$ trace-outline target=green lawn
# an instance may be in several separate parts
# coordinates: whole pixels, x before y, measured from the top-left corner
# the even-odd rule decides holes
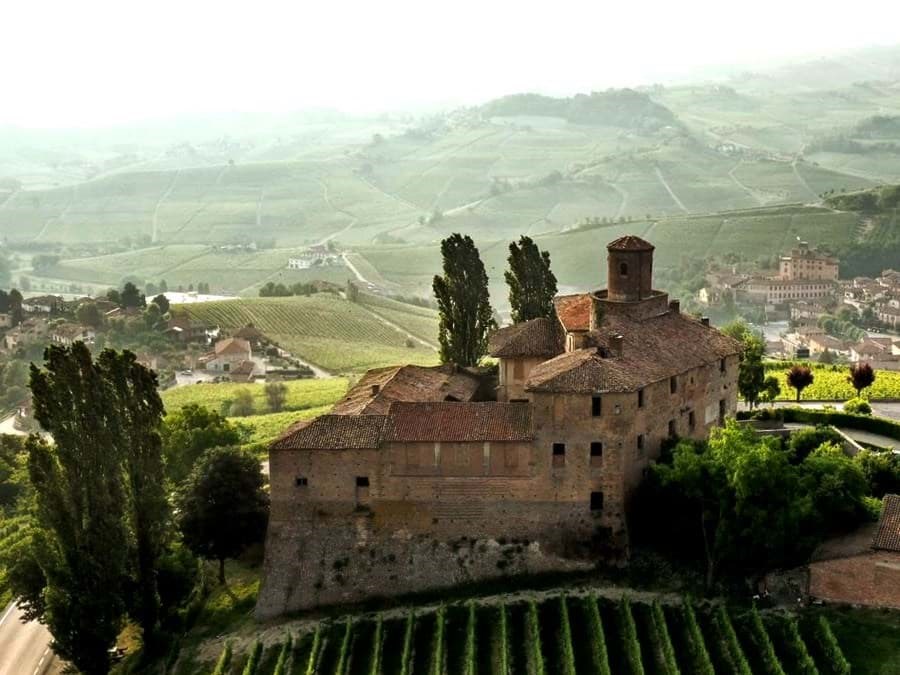
[[[844,608],[829,608],[822,611],[828,619],[845,655],[851,664],[854,675],[900,675],[900,611]]]

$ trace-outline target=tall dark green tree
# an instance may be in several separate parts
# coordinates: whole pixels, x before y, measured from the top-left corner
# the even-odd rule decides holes
[[[18,289],[12,289],[9,293],[8,299],[9,303],[9,311],[11,318],[12,325],[15,326],[19,325],[22,321],[24,317],[24,313],[22,305],[23,301],[23,297],[21,293]]]
[[[518,242],[510,243],[508,260],[509,268],[505,273],[505,279],[509,289],[509,297],[513,322],[518,323],[541,317],[550,317],[553,312],[553,299],[557,291],[557,280],[551,269],[549,252],[540,250],[530,237],[522,235]]]
[[[35,417],[54,438],[52,445],[36,434],[27,439],[29,472],[36,496],[36,532],[33,538],[36,556],[46,580],[42,618],[52,633],[54,651],[86,675],[107,674],[110,664],[108,651],[117,638],[126,609],[125,594],[129,559],[129,541],[126,517],[126,490],[119,452],[121,432],[107,414],[114,404],[100,368],[92,360],[89,350],[80,342],[69,348],[54,346],[46,350],[44,370],[32,365],[31,380]]]
[[[136,285],[129,281],[124,286],[120,294],[120,303],[123,309],[134,308],[141,308],[146,306],[146,300],[144,294],[140,292]]]
[[[488,278],[478,251],[470,237],[455,233],[442,241],[443,275],[433,277],[433,291],[437,301],[440,317],[439,328],[440,355],[442,363],[454,363],[461,366],[476,366],[486,352],[488,332],[496,326],[489,299]]]
[[[219,562],[219,582],[225,584],[225,560],[239,555],[250,545],[263,540],[268,516],[268,497],[264,489],[265,483],[258,460],[236,448],[214,448],[205,452],[179,490],[177,498],[178,512],[178,523],[188,548],[198,556]]]
[[[751,330],[743,320],[737,320],[729,323],[722,327],[722,332],[742,342],[742,349],[738,380],[738,389],[751,408],[755,407],[766,387],[765,368],[763,362],[765,344],[762,337]]]

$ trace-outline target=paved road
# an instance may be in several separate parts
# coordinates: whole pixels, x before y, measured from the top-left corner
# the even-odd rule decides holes
[[[44,675],[49,673],[56,674],[62,672],[62,664],[49,648],[51,637],[46,627],[36,622],[21,623],[21,611],[11,604],[0,615],[0,675]]]

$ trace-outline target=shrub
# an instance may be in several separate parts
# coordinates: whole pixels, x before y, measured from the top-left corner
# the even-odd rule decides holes
[[[794,461],[799,462],[803,461],[811,452],[825,443],[830,443],[841,444],[844,440],[835,430],[830,427],[822,425],[818,425],[814,428],[808,428],[800,429],[791,433],[788,443],[788,447],[792,453]]]
[[[774,647],[763,623],[762,618],[756,605],[754,604],[749,614],[749,622],[748,629],[749,635],[766,670],[771,675],[786,675],[775,652]]]
[[[752,671],[739,642],[727,610],[724,605],[720,604],[717,608],[714,619],[718,627],[722,637],[734,671],[743,675],[753,675]]]
[[[220,655],[213,672],[213,675],[225,675],[229,670],[232,654],[232,647],[230,642],[226,642]]]
[[[323,624],[320,623],[316,628],[314,635],[305,673],[305,675],[315,675],[322,645]]]
[[[861,415],[855,415],[843,412],[829,411],[823,411],[801,408],[783,408],[785,422],[792,422],[808,424],[828,424],[839,427],[844,427],[857,429],[888,437],[900,441],[900,424],[885,418]]]
[[[410,675],[412,658],[412,651],[415,617],[414,612],[411,610],[407,616],[405,624],[403,644],[401,656],[401,675]]]
[[[589,625],[592,670],[599,675],[611,675],[602,621],[599,611],[596,596],[585,596],[582,601]]]
[[[284,643],[282,644],[275,667],[273,671],[273,675],[285,675],[287,672],[288,660],[292,647],[293,643],[291,635],[288,634]]]
[[[686,599],[683,603],[683,610],[685,622],[685,627],[688,634],[688,641],[689,649],[694,666],[694,673],[701,675],[715,675],[715,671],[693,608],[690,599]]]
[[[255,675],[258,668],[262,650],[262,643],[257,639],[253,644],[247,661],[241,675]]]
[[[871,494],[880,499],[886,494],[900,493],[900,456],[890,452],[880,452],[864,449],[857,454],[855,459],[861,467],[868,483]]]
[[[370,675],[379,675],[382,671],[381,663],[382,659],[383,635],[383,616],[379,613],[376,624],[373,640],[373,649],[370,668]]]
[[[662,607],[658,600],[654,600],[651,609],[651,619],[653,630],[663,658],[666,675],[680,675],[680,671],[678,666],[674,648],[668,629],[664,612]]]
[[[563,657],[562,669],[563,675],[576,675],[575,659],[572,641],[572,636],[565,594],[560,594],[559,599],[560,625],[560,637]]]
[[[527,608],[526,629],[526,640],[528,644],[531,664],[530,675],[545,675],[540,632],[539,616],[537,606],[534,601],[530,601]]]
[[[862,415],[872,415],[872,410],[871,405],[865,399],[859,398],[853,398],[844,403],[843,408],[844,412],[851,414]]]
[[[346,669],[347,663],[349,656],[349,647],[351,642],[351,638],[353,626],[353,622],[351,618],[348,618],[345,623],[345,629],[340,648],[337,665],[334,672],[339,675],[343,675]]]
[[[629,671],[634,675],[643,675],[644,671],[641,656],[641,650],[636,627],[628,598],[623,596],[619,604],[619,615],[622,633],[623,650],[629,666]]]
[[[827,620],[824,616],[819,616],[813,624],[813,635],[827,663],[829,662],[832,672],[838,675],[849,675],[851,671],[850,665],[846,659],[835,637]]]

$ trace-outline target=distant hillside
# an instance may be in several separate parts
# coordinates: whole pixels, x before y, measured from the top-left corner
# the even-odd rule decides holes
[[[653,101],[647,94],[628,89],[600,91],[589,95],[579,94],[570,98],[555,98],[531,93],[511,95],[494,100],[482,106],[482,113],[489,117],[500,116],[541,116],[560,117],[572,123],[583,124],[596,124],[651,131],[668,125],[673,126],[678,124],[677,118],[668,108]]]

